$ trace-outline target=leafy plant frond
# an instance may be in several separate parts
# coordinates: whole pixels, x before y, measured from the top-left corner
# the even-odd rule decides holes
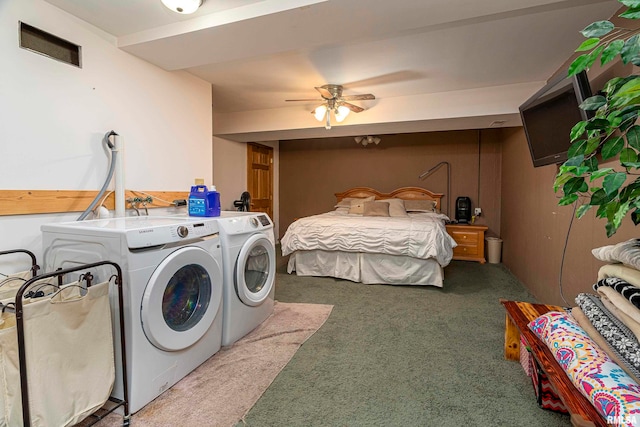
[[[632,75],[613,78],[607,82],[601,92],[585,100],[579,107],[592,114],[590,119],[576,123],[569,135],[571,144],[568,150],[568,160],[560,167],[553,186],[555,192],[563,192],[558,205],[581,204],[576,210],[576,217],[581,218],[593,207],[597,207],[595,217],[606,219],[605,230],[609,238],[616,232],[628,215],[636,226],[640,223],[640,160],[640,126],[637,122],[640,116],[640,76]],[[617,27],[609,20],[593,22],[581,31],[585,39],[575,51],[580,53],[568,67],[568,77],[587,70],[599,59],[602,66],[618,58],[625,64],[640,65],[640,29],[630,29]],[[640,0],[617,0],[627,8],[619,16],[626,19],[635,20],[640,19]],[[608,163],[606,167],[600,167],[599,158]],[[610,163],[616,160],[618,165],[611,167]]]
[[[555,192],[563,192],[558,205],[580,204],[576,211],[576,216],[581,219],[592,207],[596,207],[595,217],[606,219],[605,231],[609,237],[616,233],[626,216],[630,216],[635,225],[640,224],[640,177],[633,179],[640,171],[640,127],[637,123],[640,116],[640,76],[632,75],[616,77],[608,81],[601,92],[585,100],[579,107],[593,114],[590,119],[576,123],[569,135],[571,144],[568,150],[568,160],[560,167],[553,186]],[[625,64],[640,65],[640,31],[616,27],[612,22],[604,20],[592,23],[580,31],[585,38],[575,51],[581,53],[568,67],[568,76],[574,75],[591,67],[599,59],[602,66],[618,58]],[[627,8],[619,17],[633,20],[640,19],[640,0],[617,0]],[[599,159],[608,162],[617,160],[617,166],[600,167]]]

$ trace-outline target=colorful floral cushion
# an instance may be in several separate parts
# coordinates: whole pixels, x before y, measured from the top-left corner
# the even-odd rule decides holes
[[[626,426],[640,426],[640,386],[625,372],[606,355],[589,337],[586,333],[567,313],[555,312],[550,312],[537,318],[529,324],[530,329],[547,345],[556,359],[578,390],[591,401],[594,406],[606,421]]]

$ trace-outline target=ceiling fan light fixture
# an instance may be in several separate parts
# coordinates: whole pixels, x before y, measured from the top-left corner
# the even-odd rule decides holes
[[[161,0],[164,6],[173,11],[177,13],[184,14],[190,14],[196,12],[199,8],[204,2],[204,0]]]
[[[344,121],[351,111],[358,113],[366,109],[348,102],[355,100],[372,100],[376,97],[372,94],[351,95],[343,96],[343,88],[341,85],[328,84],[314,88],[320,93],[321,99],[287,99],[284,101],[302,101],[306,102],[315,101],[319,101],[323,103],[311,112],[319,122],[325,121],[325,129],[331,129],[331,114],[333,113],[335,120],[339,123]],[[165,2],[170,0],[161,0]]]
[[[370,144],[374,144],[377,145],[381,142],[381,138],[376,136],[356,136],[354,139],[357,144],[360,144],[365,147]]]
[[[337,107],[334,111],[335,117],[337,122],[341,122],[349,115],[350,111],[348,107],[342,105]]]
[[[327,106],[325,105],[319,105],[314,111],[314,115],[316,119],[316,120],[321,121],[325,120],[325,118],[327,111]]]

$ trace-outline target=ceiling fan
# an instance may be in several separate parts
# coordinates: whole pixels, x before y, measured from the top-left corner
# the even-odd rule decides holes
[[[358,113],[366,110],[359,106],[353,104],[347,101],[373,100],[376,97],[372,94],[350,95],[342,96],[343,88],[341,85],[329,84],[314,88],[321,94],[321,99],[290,99],[285,101],[291,102],[300,101],[320,101],[323,103],[315,108],[313,113],[318,121],[325,121],[325,129],[331,129],[330,116],[330,112],[333,112],[337,122],[342,122],[351,111]]]

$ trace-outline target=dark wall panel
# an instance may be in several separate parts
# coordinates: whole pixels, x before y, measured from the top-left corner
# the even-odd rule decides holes
[[[476,208],[479,194],[483,215],[478,222],[489,226],[492,234],[500,235],[500,170],[501,154],[499,130],[463,131],[389,135],[382,135],[380,145],[366,147],[356,144],[353,137],[280,141],[280,229],[282,235],[294,218],[330,211],[335,203],[334,193],[358,186],[370,187],[386,192],[405,186],[421,186],[437,192],[447,193],[447,172],[444,166],[422,181],[417,178],[421,173],[442,161],[448,161],[451,165],[451,200],[443,199],[443,211],[450,205],[450,217],[454,219],[454,201],[459,196],[469,196]]]
[[[556,204],[561,194],[553,194],[553,182],[558,169],[555,165],[533,168],[524,132],[520,129],[504,130],[502,169],[502,215],[503,262],[542,303],[565,305],[561,296],[559,279],[562,254],[573,212],[573,206],[562,207]],[[562,288],[566,300],[572,305],[578,292],[593,292],[591,286],[596,281],[598,268],[603,264],[592,256],[591,249],[638,237],[639,231],[627,217],[624,224],[614,237],[607,239],[605,231],[605,221],[595,218],[593,208],[585,217],[573,221],[566,251],[563,272]]]

